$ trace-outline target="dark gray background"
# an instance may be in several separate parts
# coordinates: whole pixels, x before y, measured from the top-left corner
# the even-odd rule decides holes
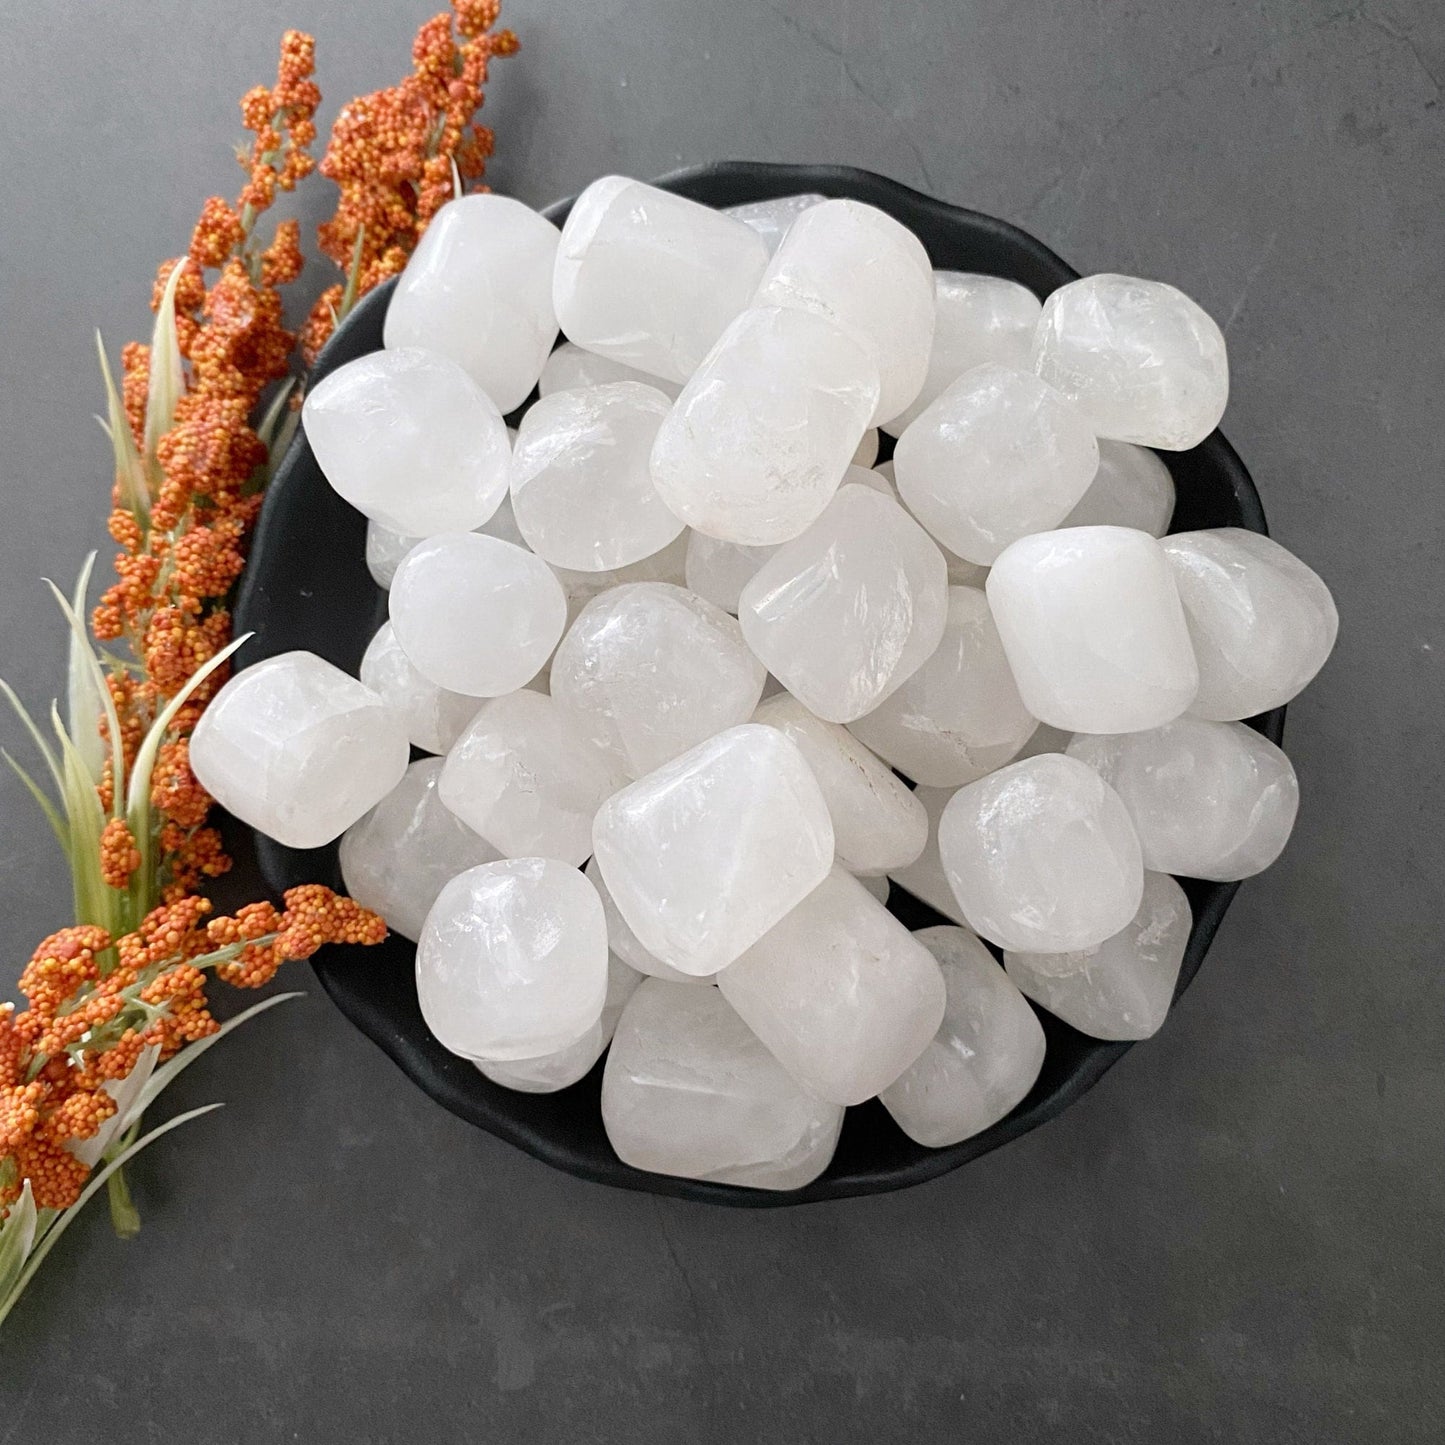
[[[0,1342],[0,1440],[716,1442],[911,1439],[1293,1442],[1437,1440],[1442,1426],[1442,1191],[1441,780],[1441,331],[1445,321],[1445,9],[1435,0],[1368,3],[998,0],[921,4],[511,0],[524,55],[497,67],[486,113],[499,134],[494,186],[541,204],[613,169],[644,176],[717,157],[853,162],[1024,225],[1085,270],[1124,270],[1177,282],[1222,321],[1235,378],[1225,429],[1254,470],[1276,533],[1334,586],[1344,623],[1334,661],[1291,712],[1287,741],[1305,787],[1298,831],[1283,861],[1242,891],[1199,981],[1166,1027],[1060,1121],[940,1182],[903,1195],[756,1215],[614,1193],[558,1175],[442,1113],[334,1013],[315,989],[224,1043],[171,1092],[172,1107],[225,1098],[228,1108],[165,1142],[133,1172],[146,1229],[123,1245],[98,1208],[66,1237]],[[0,671],[40,705],[60,680],[62,634],[38,577],[68,579],[102,532],[107,470],[91,335],[141,336],[154,263],[181,250],[202,197],[235,189],[236,96],[272,71],[275,35],[290,23],[316,32],[328,104],[395,79],[429,0],[171,0],[59,7],[0,0]],[[9,777],[0,780],[0,865],[13,976],[35,939],[65,921],[65,878],[42,823]]]

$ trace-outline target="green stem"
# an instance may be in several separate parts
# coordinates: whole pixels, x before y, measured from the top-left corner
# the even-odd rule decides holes
[[[130,1192],[126,1175],[123,1168],[118,1168],[106,1179],[106,1185],[112,1226],[117,1236],[123,1239],[133,1238],[140,1232],[141,1221]]]

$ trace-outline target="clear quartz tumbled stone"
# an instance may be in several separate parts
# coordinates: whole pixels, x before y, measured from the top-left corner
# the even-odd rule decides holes
[[[947,614],[946,564],[938,547],[903,508],[869,487],[844,486],[809,531],[774,554],[743,589],[738,612],[743,634],[758,657],[810,711],[830,722],[847,723],[874,709],[920,667],[940,643]]]
[[[1224,528],[1176,534],[1162,541],[1185,612],[1200,673],[1199,691],[1189,711],[1207,719],[1233,721],[1257,715],[1289,702],[1314,678],[1332,651],[1338,632],[1338,613],[1327,586],[1312,569],[1270,538],[1240,529]]]
[[[543,667],[562,634],[568,609],[562,586],[546,563],[525,549],[493,537],[471,533],[452,533],[426,539],[409,553],[397,571],[389,596],[390,614],[398,642],[419,672],[439,687],[477,697],[496,697],[523,687]]]
[[[775,253],[784,235],[798,215],[825,200],[821,193],[799,193],[725,208],[724,213],[745,222],[762,237],[770,254]]]
[[[989,568],[967,560],[952,552],[935,537],[934,541],[944,556],[948,571],[949,585],[983,587]],[[871,468],[869,484],[908,509],[898,493],[894,463],[891,459]],[[846,480],[862,480],[850,471]]]
[[[598,1024],[608,982],[608,954],[604,916],[597,894],[580,872],[554,859],[529,858],[498,861],[467,870],[446,883],[425,919],[415,958],[418,998],[426,1026],[446,1049],[473,1060],[502,1061],[533,1059],[570,1047]]]
[[[964,928],[942,926],[920,930],[912,936],[934,956],[943,974],[947,994],[943,1020],[934,1038],[911,1066],[879,1095],[882,1103],[908,1137],[928,1148],[942,1148],[976,1135],[1006,1116],[1028,1094],[1039,1074],[1046,1050],[1043,1029],[1023,995],[974,934]]]
[[[1077,736],[1068,745],[1068,755],[1089,765],[1119,794],[1135,825],[1147,869],[1217,881],[1233,881],[1257,874],[1276,860],[1288,840],[1298,808],[1299,790],[1294,769],[1281,749],[1243,724],[1182,717],[1154,730],[1119,735]]]
[[[1196,698],[1199,676],[1188,628],[1168,560],[1158,541],[1140,530],[1096,526],[1053,531],[1023,538],[1005,551],[990,570],[985,591],[1024,705],[1039,719],[1067,732],[1120,732],[1152,728],[1182,714]]]
[[[843,1109],[808,1096],[789,1076],[715,989],[690,987],[650,978],[639,987],[625,1006],[607,1061],[602,1088],[602,1117],[609,1140],[623,1162],[650,1172],[776,1190],[800,1188],[822,1173],[831,1159],[843,1118]]]
[[[1114,525],[1138,529],[1160,539],[1168,530],[1176,502],[1174,483],[1165,463],[1151,450],[1123,442],[1102,439],[1099,443],[1099,467],[1087,491],[1060,526]]]
[[[687,538],[685,575],[687,586],[699,596],[736,616],[741,591],[768,558],[777,550],[777,546],[750,546],[719,540],[698,531],[690,531]]]
[[[825,798],[797,746],[772,728],[747,723],[722,733],[611,796],[598,811],[592,832],[595,852],[613,900],[645,949],[679,971],[697,976],[714,973],[734,960],[820,883],[833,862],[834,836]]]
[[[630,778],[641,777],[723,730],[747,721],[759,701],[766,671],[749,650],[737,620],[687,590],[662,583],[639,583],[612,589],[589,603],[563,638],[551,665],[551,693],[574,714],[592,739],[616,757]]]
[[[837,490],[866,429],[878,395],[878,367],[860,343],[827,317],[781,307],[755,306],[738,315],[690,379],[658,432],[651,461],[653,480],[664,501],[685,523],[710,536],[750,546],[777,544],[795,537],[817,518]]]
[[[411,663],[396,640],[392,624],[387,621],[378,631],[362,656],[360,678],[403,718],[412,746],[433,754],[446,753],[478,710],[478,698],[447,691],[426,679]]]
[[[564,226],[554,274],[554,305],[564,333],[573,343],[640,370],[682,383],[689,377],[734,317],[747,305],[767,263],[767,249],[759,234],[742,222],[696,202],[628,178],[607,175],[588,186],[577,199]]]
[[[1228,370],[1225,340],[1218,326],[1195,302],[1171,285],[1114,274],[1100,274],[1079,279],[1058,289],[1045,301],[1033,347],[1033,368],[1047,382],[1080,406],[1098,436],[1171,450],[1184,450],[1199,444],[1218,425],[1228,398]]]
[[[714,975],[689,975],[671,967],[645,949],[619,911],[607,887],[595,855],[587,863],[584,872],[596,889],[603,903],[610,949],[638,974],[691,984],[711,984],[716,980]]]
[[[289,848],[316,848],[336,838],[399,784],[410,760],[406,728],[402,717],[371,689],[314,654],[295,650],[269,658],[237,673],[220,689],[203,714],[189,742],[189,763],[200,785],[232,815]]]
[[[624,567],[600,572],[576,571],[558,567],[552,568],[564,590],[567,603],[567,618],[569,627],[590,602],[604,593],[625,585],[646,582],[660,582],[682,587],[685,582],[685,562],[688,534],[684,532],[671,544],[651,556]]]
[[[970,927],[996,944],[1024,952],[1059,952],[1092,947],[1120,930],[1137,912],[1144,880],[1140,843],[1121,797],[1092,769],[1068,755],[1044,754],[1006,767],[959,790],[945,808],[938,829],[940,855],[948,880]]]
[[[418,536],[476,528],[493,514],[506,492],[511,455],[505,425],[495,404],[458,364],[437,352],[408,348],[370,353],[336,369],[310,389],[302,409],[303,427],[319,466],[332,487],[357,510],[400,534]]]
[[[681,389],[680,384],[639,370],[565,341],[551,353],[543,367],[537,384],[540,396],[545,397],[562,390],[585,389],[610,383],[628,381],[647,384],[674,400]]]
[[[945,807],[957,789],[919,786],[913,792],[913,796],[924,808],[929,827],[929,833],[924,849],[914,862],[890,872],[889,878],[900,887],[958,925],[967,927],[965,917],[945,874],[938,848],[938,825]]]
[[[381,914],[390,929],[414,941],[418,938],[428,911],[445,884],[460,872],[500,858],[497,850],[469,828],[443,804],[436,787],[443,760],[429,757],[412,764],[397,787],[342,835],[339,852],[342,875],[348,894],[363,906]]]
[[[1092,949],[1060,954],[1004,953],[1008,975],[1026,996],[1085,1035],[1106,1040],[1137,1040],[1149,1037],[1161,1027],[1173,998],[1192,923],[1188,900],[1176,881],[1164,873],[1147,872],[1139,911],[1125,928]]]
[[[447,355],[464,368],[504,414],[520,406],[535,385],[558,331],[552,300],[552,277],[560,236],[557,227],[529,207],[508,197],[488,193],[463,196],[444,205],[431,221],[398,280],[386,312],[383,340],[388,348],[423,346]]]
[[[938,1029],[945,1007],[945,985],[937,964],[926,948],[855,879],[837,867],[817,888],[718,976],[718,989],[796,1081],[811,1095],[842,1105],[858,1104],[888,1086],[915,1061]]]

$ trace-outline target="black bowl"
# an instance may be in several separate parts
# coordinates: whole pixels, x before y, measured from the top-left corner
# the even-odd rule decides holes
[[[530,1095],[502,1089],[438,1044],[422,1022],[414,984],[414,947],[394,935],[379,947],[326,949],[313,962],[323,986],[338,1007],[433,1099],[459,1116],[569,1173],[610,1185],[728,1205],[776,1206],[897,1189],[940,1176],[1053,1118],[1089,1089],[1131,1046],[1093,1040],[1041,1011],[1048,1047],[1041,1076],[1025,1100],[993,1128],[950,1148],[931,1150],[909,1141],[875,1100],[849,1110],[835,1156],[825,1174],[802,1190],[784,1193],[667,1177],[636,1170],[617,1159],[604,1134],[599,1107],[601,1063],[580,1083],[552,1095]],[[326,484],[303,434],[297,434],[266,499],[236,610],[236,631],[255,633],[240,656],[242,666],[291,649],[309,649],[353,673],[385,610],[385,599],[371,580],[364,562],[365,520]],[[866,201],[892,214],[921,237],[936,267],[995,274],[1020,282],[1043,296],[1078,274],[1033,237],[997,219],[940,202],[866,171],[833,167],[721,163],[677,172],[658,185],[716,207],[809,191]],[[1163,454],[1178,488],[1175,530],[1221,525],[1267,531],[1258,495],[1240,459],[1218,431],[1190,452]],[[381,346],[383,319],[392,287],[388,283],[370,294],[344,322],[317,361],[314,378]],[[257,835],[261,871],[276,890],[314,881],[341,887],[336,846],[307,851],[290,849]],[[1195,916],[1177,990],[1191,983],[1238,885],[1182,880]],[[888,906],[912,929],[949,921],[895,885]],[[1254,722],[1275,743],[1282,737],[1282,708]],[[559,224],[571,208],[568,200],[546,211]]]

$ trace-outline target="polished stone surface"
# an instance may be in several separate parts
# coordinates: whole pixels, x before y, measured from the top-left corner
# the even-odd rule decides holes
[[[537,384],[541,396],[546,397],[559,390],[585,388],[619,381],[633,381],[651,386],[674,399],[680,390],[680,384],[639,370],[626,364],[584,349],[571,342],[564,342],[551,353],[544,364]]]
[[[402,717],[412,746],[433,754],[445,754],[477,712],[480,699],[440,688],[419,673],[398,644],[392,623],[384,623],[367,647],[360,664],[359,678]]]
[[[1104,439],[1099,441],[1099,467],[1088,489],[1060,526],[1112,525],[1140,529],[1158,538],[1167,533],[1176,503],[1175,485],[1164,462],[1151,450],[1128,443]]]

